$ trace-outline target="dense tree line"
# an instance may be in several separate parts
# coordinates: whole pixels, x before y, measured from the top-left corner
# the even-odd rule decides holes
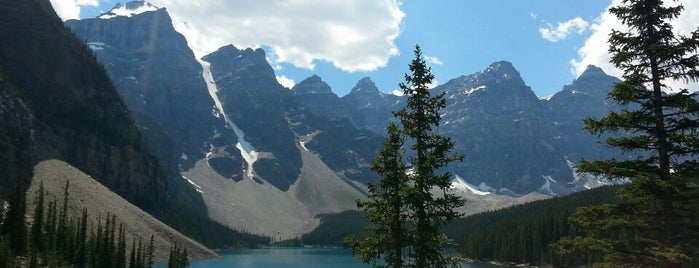
[[[297,245],[320,247],[341,247],[345,246],[344,239],[349,236],[354,236],[358,238],[362,238],[366,237],[366,233],[365,229],[369,222],[368,221],[365,213],[360,211],[347,211],[335,214],[323,214],[318,216],[320,219],[320,225],[309,233],[302,235]]]
[[[176,244],[175,244],[171,247],[168,260],[168,268],[183,268],[188,266],[189,265],[189,261],[187,251],[187,249]]]
[[[479,261],[490,261],[494,260],[503,262],[537,264],[548,263],[556,263],[556,259],[552,255],[548,245],[564,236],[578,232],[571,228],[568,219],[577,208],[590,205],[614,203],[617,187],[603,187],[597,189],[576,193],[566,196],[532,202],[494,211],[484,212],[460,219],[455,221],[447,227],[445,232],[459,243],[458,250],[464,257]]]
[[[25,197],[25,190],[19,179],[9,202],[7,211],[3,211],[5,215],[2,225],[2,235],[0,235],[0,268],[25,267],[89,267],[112,268],[139,268],[152,267],[154,263],[154,255],[153,235],[146,243],[141,237],[132,239],[130,253],[127,253],[127,240],[125,232],[125,227],[122,223],[118,223],[115,215],[108,214],[98,219],[96,223],[88,224],[88,211],[84,208],[78,217],[72,217],[68,215],[69,183],[65,185],[63,197],[60,203],[56,200],[46,201],[46,194],[41,184],[36,197],[34,211],[29,225],[24,217],[26,210]],[[186,250],[177,252],[179,259],[186,259]]]

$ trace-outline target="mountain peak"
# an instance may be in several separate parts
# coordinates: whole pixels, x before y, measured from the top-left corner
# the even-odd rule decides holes
[[[621,81],[617,78],[609,75],[600,68],[590,64],[586,69],[572,84],[564,86],[562,91],[574,94],[585,93],[594,95],[604,97],[608,94],[610,89],[617,83]]]
[[[503,88],[528,88],[518,72],[510,62],[504,61],[498,61],[491,64],[485,69],[479,72],[466,76],[461,76],[446,82],[452,86],[462,87],[466,86],[466,93],[472,93],[479,90],[471,90],[474,89],[479,89],[485,87],[491,88],[495,85],[508,85]]]
[[[505,61],[498,61],[493,63],[479,74],[489,74],[495,77],[499,78],[503,78],[507,80],[520,77],[519,73],[514,67],[511,62]]]
[[[146,1],[131,1],[126,3],[117,3],[110,11],[99,16],[98,18],[103,19],[109,19],[117,17],[131,17],[142,13],[159,10],[160,8]]]
[[[325,82],[317,75],[313,75],[305,79],[293,87],[292,90],[295,94],[323,94],[332,93],[330,86]]]
[[[607,75],[601,68],[594,65],[588,65],[586,69],[580,76],[578,79],[585,77],[594,77],[605,76]]]
[[[350,93],[379,93],[379,90],[373,81],[369,77],[365,77],[361,79],[360,79],[355,86],[351,89]]]

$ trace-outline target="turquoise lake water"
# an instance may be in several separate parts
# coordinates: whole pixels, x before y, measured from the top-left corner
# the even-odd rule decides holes
[[[249,268],[253,267],[258,268],[317,268],[321,267],[328,268],[362,268],[371,266],[358,261],[351,251],[342,249],[319,249],[297,248],[278,248],[273,249],[237,250],[224,251],[220,252],[221,256],[215,259],[192,261],[189,267],[194,268],[215,268],[232,267]],[[465,264],[461,268],[492,268],[497,266]],[[167,265],[161,264],[155,268],[165,268]]]

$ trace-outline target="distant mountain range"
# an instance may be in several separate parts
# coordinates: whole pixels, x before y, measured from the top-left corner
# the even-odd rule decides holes
[[[541,99],[527,86],[511,63],[502,61],[492,64],[481,72],[453,79],[433,89],[434,94],[445,94],[447,102],[439,132],[454,139],[456,143],[456,149],[466,155],[466,160],[451,167],[451,171],[483,191],[513,195],[519,195],[534,191],[552,195],[565,194],[609,182],[592,179],[577,180],[572,167],[583,158],[591,159],[620,157],[617,152],[598,144],[596,137],[583,131],[582,120],[587,117],[601,117],[614,108],[606,99],[607,94],[619,79],[606,74],[598,67],[590,66],[579,78],[549,99]],[[318,77],[314,76],[300,83],[292,89],[298,100],[320,115],[330,107],[329,117],[338,117],[343,114],[357,126],[381,134],[393,116],[392,112],[404,107],[405,98],[380,92],[369,77],[361,79],[348,95],[338,99]]]
[[[67,21],[66,25],[90,47],[109,75],[150,148],[163,166],[178,170],[181,176],[169,178],[180,188],[192,187],[201,195],[210,217],[229,226],[279,238],[295,237],[314,228],[318,223],[317,214],[355,209],[354,200],[364,197],[367,183],[379,179],[370,169],[372,160],[381,146],[386,125],[392,118],[392,113],[404,105],[405,97],[382,93],[368,77],[361,79],[348,95],[339,98],[319,76],[312,76],[288,90],[278,83],[262,49],[241,49],[228,45],[200,59],[195,58],[184,37],[174,30],[168,11],[136,0],[118,7],[98,18]],[[448,102],[439,132],[453,138],[459,151],[466,155],[465,161],[449,168],[460,177],[458,189],[473,194],[507,195],[514,198],[533,192],[555,195],[565,194],[608,182],[574,175],[574,166],[581,158],[620,157],[617,153],[598,144],[597,138],[582,131],[582,118],[602,115],[615,108],[606,102],[606,95],[617,80],[592,65],[577,79],[549,99],[539,99],[522,79],[510,62],[495,62],[479,73],[457,77],[434,89],[434,94],[444,93]]]

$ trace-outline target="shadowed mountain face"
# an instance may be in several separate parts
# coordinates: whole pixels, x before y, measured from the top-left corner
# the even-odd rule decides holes
[[[266,60],[264,50],[240,49],[227,45],[202,58],[203,62],[198,62],[180,34],[175,31],[165,8],[125,17],[102,15],[100,19],[69,21],[65,23],[91,47],[100,61],[104,63],[134,117],[146,132],[146,137],[150,146],[156,149],[161,161],[187,171],[200,159],[205,159],[218,174],[239,182],[252,170],[253,179],[259,183],[269,183],[285,192],[298,178],[301,166],[300,140],[306,140],[307,149],[314,150],[333,170],[352,179],[367,181],[374,177],[367,168],[381,138],[368,132],[361,132],[346,119],[347,113],[328,118],[319,115],[325,108],[316,109],[299,104],[305,99],[294,97],[296,92],[312,97],[320,93],[324,99],[314,103],[339,102],[339,100],[318,77],[300,85],[299,91],[291,91],[278,84],[273,70]],[[253,151],[241,152],[241,140]],[[357,144],[357,140],[370,140],[369,145]],[[254,160],[244,159],[250,153],[256,154]],[[211,79],[202,74],[208,69],[211,73]],[[303,137],[312,133],[316,139],[312,140]],[[214,85],[213,94],[206,86]],[[228,118],[234,126],[228,125],[224,117]],[[236,134],[234,128],[241,132]]]
[[[55,13],[49,2],[42,0],[10,1],[0,0],[0,109],[0,155],[4,155],[0,163],[0,186],[5,193],[9,181],[15,178],[32,179],[32,168],[46,160],[56,159],[95,179],[126,200],[183,232],[211,245],[218,247],[232,245],[231,240],[240,245],[264,239],[238,233],[210,220],[206,214],[206,207],[201,197],[180,175],[171,152],[178,152],[172,148],[177,143],[168,135],[163,135],[165,127],[144,113],[131,114],[104,68],[90,48],[67,28]],[[140,117],[138,126],[131,115]],[[67,176],[57,173],[48,172],[54,176]],[[83,202],[98,202],[86,198]],[[156,148],[156,157],[150,150]]]
[[[48,2],[30,0],[26,1],[3,1],[0,7],[0,59],[0,70],[7,84],[12,86],[10,96],[19,100],[14,102],[16,121],[2,127],[19,126],[15,133],[29,133],[22,127],[31,126],[31,135],[19,138],[32,144],[31,157],[34,163],[49,158],[61,158],[100,180],[104,184],[130,201],[150,211],[157,210],[157,200],[163,197],[166,187],[165,177],[156,160],[146,149],[127,109],[101,66],[82,42],[66,30]],[[19,103],[24,104],[33,117],[31,121],[26,121]],[[29,176],[29,172],[23,172],[22,176]],[[24,163],[30,167],[34,164]]]
[[[289,127],[285,113],[291,108],[298,105],[295,101],[291,92],[277,83],[273,70],[266,60],[264,51],[260,49],[254,50],[250,49],[240,50],[232,46],[226,46],[202,58],[211,64],[211,72],[219,91],[217,95],[223,105],[225,114],[245,133],[245,137],[257,151],[269,153],[268,157],[263,157],[254,162],[253,168],[258,176],[285,192],[296,180],[300,172],[301,158],[294,132]]]
[[[606,96],[618,79],[605,74],[601,69],[592,66],[570,85],[566,86],[549,100],[540,100],[525,83],[510,62],[494,62],[483,71],[471,75],[457,77],[434,89],[433,94],[444,93],[447,100],[447,106],[443,114],[442,124],[438,130],[441,134],[451,137],[456,143],[456,151],[466,154],[466,161],[450,166],[451,171],[484,190],[521,194],[537,191],[547,194],[563,194],[580,189],[580,185],[573,184],[574,176],[570,166],[582,159],[619,157],[618,153],[597,143],[599,139],[582,130],[584,117],[600,117],[615,108],[606,101]],[[363,78],[357,85],[341,102],[351,111],[353,121],[357,126],[380,133],[385,132],[385,127],[392,118],[390,111],[401,109],[405,97],[381,94],[368,78]]]
[[[466,154],[466,160],[452,168],[454,173],[477,185],[484,183],[496,189],[507,188],[518,193],[524,193],[536,190],[545,182],[544,176],[549,176],[566,181],[572,180],[572,175],[563,158],[551,144],[554,130],[548,119],[550,112],[525,83],[519,74],[509,62],[496,62],[483,71],[472,75],[456,78],[435,89],[436,93],[445,93],[448,105],[443,117],[443,125],[439,130],[442,134],[452,137],[457,145],[457,150]]]
[[[162,162],[187,170],[203,158],[219,175],[237,181],[243,180],[251,169],[257,183],[268,183],[285,192],[299,179],[302,163],[301,150],[308,149],[316,154],[334,171],[356,181],[367,182],[377,178],[368,168],[382,140],[375,135],[358,129],[366,129],[382,136],[387,124],[393,117],[391,112],[402,108],[405,98],[382,93],[369,78],[361,79],[348,95],[339,99],[319,76],[312,76],[288,90],[277,83],[273,70],[266,60],[264,51],[226,46],[202,58],[210,67],[212,82],[202,77],[202,63],[197,61],[181,35],[174,31],[169,16],[163,8],[129,17],[116,17],[66,22],[72,29],[91,46],[100,61],[104,63],[134,117],[144,131],[150,147],[155,148]],[[448,103],[439,132],[453,138],[459,152],[466,154],[466,160],[451,167],[452,171],[472,184],[516,194],[538,191],[550,194],[564,194],[575,188],[570,164],[585,158],[615,155],[595,143],[597,139],[582,131],[582,118],[604,114],[613,107],[606,104],[604,97],[617,80],[593,66],[579,78],[549,100],[540,100],[525,83],[510,62],[495,62],[480,73],[458,77],[434,89],[435,94],[444,93]],[[224,119],[223,114],[241,131],[237,135]],[[239,146],[241,141],[248,142],[251,152],[243,152]],[[217,92],[207,92],[207,84],[215,84]],[[245,153],[256,152],[255,160],[246,159]],[[213,96],[220,102],[220,111]]]
[[[292,89],[292,93],[296,96],[296,100],[302,105],[308,108],[313,113],[321,117],[325,117],[331,119],[351,119],[351,112],[341,103],[341,99],[336,94],[332,92],[330,86],[323,81],[319,76],[314,75],[295,85]]]
[[[383,136],[386,131],[387,122],[393,118],[392,112],[396,111],[404,106],[400,97],[390,94],[385,94],[380,91],[369,77],[365,77],[358,82],[346,96],[342,97],[341,102],[343,106],[350,111],[352,120],[357,126],[374,132]]]
[[[171,19],[164,8],[130,17],[115,17],[107,19],[88,19],[67,21],[66,25],[88,44],[106,68],[129,109],[141,125],[149,125],[149,128],[159,128],[170,136],[174,142],[174,149],[161,145],[154,147],[170,149],[177,154],[168,157],[181,159],[180,164],[187,168],[194,164],[192,160],[202,158],[204,151],[215,135],[214,131],[226,131],[224,119],[215,116],[215,108],[213,100],[209,97],[204,79],[202,77],[202,67],[196,60],[184,37],[173,28]],[[148,121],[147,116],[154,120]]]

